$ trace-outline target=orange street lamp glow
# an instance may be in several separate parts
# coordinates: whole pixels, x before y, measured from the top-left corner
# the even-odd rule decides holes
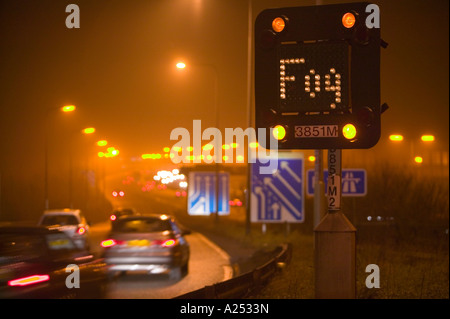
[[[95,132],[95,128],[89,127],[91,128],[87,128],[83,129],[83,133],[86,134],[93,134]]]
[[[401,141],[403,140],[403,136],[402,135],[392,134],[394,135],[390,135],[389,138],[392,141],[397,141],[395,142]]]
[[[423,158],[420,156],[416,156],[414,159],[415,162],[419,164],[423,163]]]
[[[422,135],[421,138],[422,141],[425,142],[432,142],[436,139],[435,138],[433,135]]]
[[[170,152],[170,148],[168,147],[164,147],[163,151],[167,153]]]
[[[101,140],[97,142],[97,145],[100,146],[105,146],[109,143],[105,140]]]
[[[311,162],[315,162],[316,159],[315,156],[312,155],[308,157],[308,160]]]
[[[100,158],[105,156],[105,153],[103,152],[98,152],[98,157],[100,157]]]
[[[176,66],[178,69],[182,69],[186,68],[186,64],[182,62],[178,62],[176,65]]]
[[[60,109],[64,112],[71,112],[75,110],[77,108],[73,105],[66,105],[68,106],[64,106]]]

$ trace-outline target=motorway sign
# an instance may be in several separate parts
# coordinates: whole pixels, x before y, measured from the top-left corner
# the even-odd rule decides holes
[[[341,179],[342,185],[342,196],[350,197],[355,196],[365,196],[367,193],[367,175],[365,169],[342,169],[342,175]],[[307,185],[306,194],[309,196],[314,196],[315,170],[309,169],[311,170],[307,170]],[[327,189],[328,177],[328,170],[324,170],[324,177],[325,189]]]
[[[304,163],[303,154],[298,152],[289,153],[284,151],[284,153],[278,152],[278,168],[274,174],[260,174],[260,167],[263,166],[258,159],[252,166],[251,175],[251,222],[275,223],[286,222],[296,223],[304,221],[304,200],[303,196],[304,182]]]
[[[198,171],[194,172],[190,172],[188,176],[188,215],[209,215],[216,212],[216,172],[212,171]],[[228,215],[230,211],[229,204],[229,173],[225,172],[219,172],[218,175],[219,179],[218,184],[218,209],[219,215]]]

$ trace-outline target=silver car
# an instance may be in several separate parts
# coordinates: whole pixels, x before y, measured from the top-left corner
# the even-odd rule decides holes
[[[159,215],[125,216],[117,219],[112,225],[111,233],[107,239],[101,242],[101,246],[105,249],[104,254],[105,262],[109,265],[108,269],[111,279],[120,273],[135,272],[145,272],[151,274],[159,274],[164,273],[168,274],[170,279],[179,280],[182,276],[187,274],[190,252],[189,245],[184,236],[190,231],[182,231],[173,218],[164,214]]]
[[[90,228],[86,219],[82,213],[79,209],[54,209],[52,210],[46,210],[39,220],[38,225],[46,227],[52,229],[57,229],[62,231],[72,239],[78,248],[82,249],[89,250],[89,240]]]

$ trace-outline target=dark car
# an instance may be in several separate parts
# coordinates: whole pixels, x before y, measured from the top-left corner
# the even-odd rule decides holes
[[[105,260],[108,265],[108,270],[110,278],[114,278],[117,274],[129,272],[144,272],[150,274],[159,274],[163,273],[168,274],[171,279],[178,280],[188,272],[188,265],[190,253],[189,245],[184,236],[190,232],[186,230],[182,231],[173,218],[167,215],[156,215],[128,216],[117,219],[112,225],[111,232],[108,239],[102,241],[101,246],[105,248],[104,253]]]
[[[117,208],[115,209],[114,209],[110,216],[110,220],[113,222],[117,220],[119,218],[124,216],[135,215],[139,215],[134,208]]]
[[[95,258],[92,254],[77,247],[70,237],[60,230],[38,226],[0,226],[0,298],[16,298],[20,299],[29,298],[49,299],[64,298],[103,298],[107,285],[107,278],[106,265],[102,259]]]

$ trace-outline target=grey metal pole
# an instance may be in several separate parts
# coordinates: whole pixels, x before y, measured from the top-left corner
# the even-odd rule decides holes
[[[217,154],[215,157],[216,161],[215,166],[215,214],[216,214],[215,218],[215,222],[219,222],[219,168],[218,161],[223,159],[218,159]],[[215,94],[214,100],[215,116],[216,128],[220,130],[219,125],[220,117],[218,103],[218,90],[219,92],[218,83],[218,74],[216,69],[212,64],[211,66],[215,74],[214,89],[214,96]],[[215,139],[215,152],[219,150],[221,146],[218,140],[219,139]]]
[[[323,177],[323,150],[315,150],[315,168],[314,199],[314,228],[318,225],[321,219],[325,216],[326,212],[326,205],[325,190]]]
[[[2,175],[0,171],[0,219],[1,221],[2,209]]]
[[[252,127],[252,116],[251,118],[252,111],[251,106],[252,96],[251,92],[252,82],[251,72],[252,68],[252,42],[253,34],[252,36],[253,26],[252,0],[248,0],[248,31],[247,54],[247,114],[248,128]],[[246,220],[245,231],[246,235],[249,235],[251,231],[251,172],[250,153],[247,156],[248,163],[247,164],[247,182],[246,205]]]
[[[315,244],[315,297],[319,299],[356,299],[356,229],[341,211],[341,172],[342,168],[341,163],[341,150],[328,150],[328,169],[329,173],[327,190],[328,198],[328,212],[318,225],[314,230]]]
[[[45,210],[49,210],[49,188],[48,184],[49,184],[48,164],[48,160],[49,156],[48,155],[49,133],[49,122],[50,124],[49,117],[51,112],[65,108],[58,107],[56,108],[50,108],[46,110],[44,121],[44,176],[44,188]],[[70,112],[74,110],[76,108],[73,108]]]
[[[45,153],[44,158],[44,196],[45,202],[44,204],[45,210],[49,210],[49,204],[48,185],[48,133],[47,131],[48,129],[46,125],[45,130],[46,130],[45,134],[45,138],[44,153]]]
[[[72,209],[74,208],[73,201],[73,161],[72,157],[73,155],[72,146],[70,147],[69,156],[69,208]]]

